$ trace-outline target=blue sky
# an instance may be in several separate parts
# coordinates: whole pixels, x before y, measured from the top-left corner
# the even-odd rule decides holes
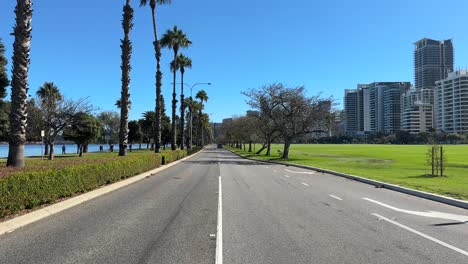
[[[193,42],[192,48],[181,51],[192,58],[194,67],[186,72],[186,83],[213,82],[212,86],[197,86],[206,90],[210,98],[206,109],[214,121],[237,114],[243,114],[248,109],[241,91],[273,82],[282,82],[289,85],[305,85],[311,95],[320,92],[325,96],[333,96],[341,105],[344,89],[355,87],[357,83],[366,83],[376,81],[413,81],[413,43],[423,37],[439,39],[453,38],[455,47],[455,67],[467,68],[468,62],[468,32],[466,25],[468,2],[461,0],[450,1],[416,0],[409,1],[347,0],[240,0],[234,1],[204,0],[192,1],[174,0],[172,5],[158,7],[158,25],[160,35],[175,24],[184,31]],[[120,93],[120,40],[122,36],[121,21],[123,1],[109,0],[88,0],[74,1],[52,0],[42,1],[34,0],[34,7],[30,78],[30,95],[34,93],[44,81],[54,81],[66,96],[75,98],[90,96],[91,102],[102,110],[116,110],[114,104]],[[154,109],[155,60],[152,45],[150,8],[140,8],[137,1],[133,1],[135,12],[135,26],[132,35],[133,46],[131,96],[133,103],[130,118],[139,119],[142,112]],[[0,1],[0,35],[7,49],[7,57],[10,59],[13,39],[10,35],[14,24],[14,7],[16,0]],[[168,65],[173,53],[166,49],[163,53],[163,89],[168,111],[172,77]]]

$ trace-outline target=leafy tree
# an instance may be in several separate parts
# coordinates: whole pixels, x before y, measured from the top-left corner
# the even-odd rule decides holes
[[[160,63],[161,61],[161,47],[157,32],[156,9],[157,4],[161,5],[164,4],[170,4],[172,0],[140,0],[140,6],[144,6],[149,5],[151,9],[152,15],[152,22],[154,38],[154,42],[153,42],[157,64],[156,71],[156,106],[155,110],[156,114],[155,135],[154,134],[155,146],[155,152],[158,153],[160,152],[161,138],[161,105],[162,101],[161,97],[162,79],[162,75]]]
[[[6,88],[9,86],[10,82],[7,75],[6,67],[8,62],[5,56],[4,55],[5,51],[5,47],[3,43],[2,44],[2,40],[0,37],[0,100],[2,100],[6,97],[7,93],[7,92]]]
[[[143,139],[143,134],[140,123],[137,121],[130,121],[129,124],[129,134],[128,138],[129,140],[130,146],[129,150],[132,151],[132,144],[135,143],[140,143],[140,150],[141,148],[141,143]]]
[[[185,137],[185,126],[184,128],[185,122],[184,118],[185,116],[185,109],[184,88],[184,79],[185,69],[191,69],[192,67],[192,60],[188,57],[180,53],[177,57],[177,65],[180,71],[181,75],[181,93],[180,97],[181,103],[180,112],[181,110],[180,116],[181,120],[180,120],[181,142],[181,149],[184,149]]]
[[[258,133],[263,142],[262,147],[256,152],[259,154],[266,149],[266,156],[270,156],[271,152],[271,143],[279,136],[278,129],[272,119],[270,118],[273,110],[276,106],[275,102],[273,100],[269,100],[268,95],[265,91],[268,87],[263,87],[265,88],[259,90],[255,89],[251,89],[243,93],[245,95],[249,98],[248,105],[259,112],[255,117],[257,118],[257,123]]]
[[[9,85],[9,80],[7,74],[6,68],[7,64],[7,60],[5,56],[4,57],[5,48],[0,37],[0,141],[4,141],[8,139],[9,122],[8,117],[10,110],[10,103],[3,101],[7,94],[7,90],[6,89]]]
[[[42,115],[45,129],[45,137],[44,139],[48,148],[48,159],[50,160],[54,159],[54,149],[55,141],[58,135],[62,134],[64,129],[72,123],[75,115],[81,112],[88,113],[92,111],[93,107],[88,102],[86,98],[75,101],[73,100],[65,99],[55,84],[51,82],[47,82],[37,90],[38,103],[38,107]]]
[[[41,130],[45,130],[44,129],[46,125],[43,118],[43,114],[40,108],[39,108],[35,99],[30,99],[28,102],[27,109],[28,121],[28,125],[26,129],[26,137],[27,141],[32,142],[39,142],[42,140],[41,135]]]
[[[0,142],[4,142],[8,141],[9,124],[9,120],[8,115],[9,117],[11,106],[11,102],[7,101],[0,100]]]
[[[83,112],[79,112],[74,115],[71,120],[71,125],[65,128],[63,133],[64,139],[74,141],[78,146],[79,152],[79,156],[81,157],[88,144],[94,140],[100,137],[101,129],[101,124],[97,118],[87,113]]]
[[[172,137],[171,144],[171,149],[174,150],[176,149],[176,125],[175,121],[176,117],[176,106],[177,102],[176,95],[176,75],[178,68],[177,58],[179,49],[181,48],[185,48],[191,45],[192,43],[183,31],[174,26],[172,30],[167,30],[167,32],[162,36],[161,41],[161,46],[166,47],[173,50],[174,54],[173,62],[171,66],[171,69],[173,73],[173,82],[172,105],[172,122],[171,133]]]
[[[133,17],[134,11],[130,4],[130,0],[126,0],[126,4],[123,8],[123,16],[122,25],[124,33],[124,38],[121,42],[122,56],[121,54],[122,63],[121,67],[122,73],[122,83],[120,105],[120,111],[121,109],[120,118],[119,145],[119,156],[125,156],[128,142],[128,118],[130,94],[129,93],[130,78],[131,64],[132,44],[130,40],[130,32],[133,26]]]
[[[119,141],[119,136],[118,138],[119,133],[120,117],[118,113],[117,112],[109,111],[105,111],[100,113],[97,117],[103,127],[103,139],[107,141],[105,142],[110,145],[115,143]]]
[[[30,59],[31,36],[32,4],[32,0],[18,0],[15,10],[16,20],[13,34],[15,39],[13,46],[13,63],[11,87],[12,87],[11,98],[10,125],[9,146],[9,150],[7,162],[7,166],[20,167],[25,167],[24,154],[24,146],[26,138],[27,110],[26,112],[28,87],[28,78]]]
[[[264,115],[269,118],[284,143],[284,148],[282,154],[283,159],[289,159],[289,147],[294,141],[307,134],[312,132],[318,127],[322,127],[327,121],[329,115],[330,107],[324,107],[324,105],[329,105],[332,99],[322,99],[318,96],[307,97],[305,93],[305,88],[302,86],[290,88],[286,87],[280,83],[276,83],[262,87],[259,91],[252,91],[246,94],[252,94],[250,104],[254,106],[261,111],[260,116]]]

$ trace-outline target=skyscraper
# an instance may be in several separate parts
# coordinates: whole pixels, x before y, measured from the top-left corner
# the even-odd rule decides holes
[[[350,135],[381,132],[390,134],[400,130],[401,110],[401,95],[412,86],[407,82],[375,82],[370,84],[359,84],[356,90],[345,90],[345,103],[346,125],[346,132]]]
[[[414,60],[415,74],[415,87],[417,90],[426,89],[431,89],[435,88],[435,82],[446,78],[449,72],[452,72],[454,68],[454,52],[453,43],[451,39],[441,41],[425,38],[415,42]]]
[[[435,95],[435,105],[434,110],[436,117],[436,129],[452,133],[464,133],[468,132],[468,70],[460,70],[450,73],[447,78],[436,82]]]

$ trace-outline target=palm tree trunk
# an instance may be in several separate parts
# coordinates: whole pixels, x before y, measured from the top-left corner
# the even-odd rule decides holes
[[[176,150],[177,147],[176,142],[177,137],[176,136],[176,106],[177,102],[176,97],[176,75],[177,71],[175,66],[173,72],[173,85],[172,102],[172,106],[171,135],[171,150]],[[177,53],[178,52],[174,51],[174,62],[176,61],[177,57]]]
[[[184,73],[185,72],[181,71],[181,94],[180,98],[181,100],[181,105],[180,110],[181,108],[180,119],[180,123],[181,143],[181,147],[182,151],[184,148],[185,140],[184,121],[185,123],[184,107],[185,109],[184,100]]]
[[[126,4],[123,9],[123,20],[122,24],[124,32],[124,38],[121,42],[122,54],[122,67],[121,65],[122,73],[122,80],[121,101],[121,105],[120,110],[121,110],[119,138],[119,156],[125,156],[127,151],[128,139],[128,128],[129,96],[130,98],[129,92],[130,78],[131,62],[132,44],[129,37],[130,32],[133,26],[132,22],[133,16],[134,11],[130,5],[130,0],[126,0]]]
[[[155,49],[155,54],[157,63],[156,76],[156,105],[155,110],[156,114],[155,127],[154,139],[155,143],[154,142],[155,147],[154,149],[155,153],[161,153],[161,133],[162,135],[161,126],[161,117],[162,113],[161,104],[161,97],[162,79],[161,64],[160,66],[161,58],[161,46],[157,35],[156,12],[156,5],[152,6],[151,5],[153,26],[154,40],[153,44]]]
[[[24,145],[26,141],[26,132],[27,116],[26,112],[28,85],[28,73],[30,61],[31,28],[32,12],[32,4],[31,0],[18,1],[15,9],[16,23],[13,34],[15,38],[13,46],[13,70],[11,86],[12,87],[11,98],[10,127],[9,146],[9,150],[7,162],[7,166],[20,167],[25,167],[24,152]]]

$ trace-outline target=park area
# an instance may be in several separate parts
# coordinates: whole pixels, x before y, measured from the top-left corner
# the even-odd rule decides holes
[[[264,160],[271,160],[317,167],[350,174],[393,184],[461,199],[468,200],[468,145],[444,145],[447,161],[445,173],[447,177],[437,177],[431,176],[431,167],[426,163],[427,158],[428,146],[422,145],[387,145],[343,144],[339,145],[327,144],[295,144],[290,146],[290,160],[280,160],[280,154],[284,148],[282,144],[272,145],[271,157],[265,157],[264,152],[259,155],[242,150],[231,148],[233,150],[246,157]],[[261,146],[257,144],[254,149],[258,150]]]

